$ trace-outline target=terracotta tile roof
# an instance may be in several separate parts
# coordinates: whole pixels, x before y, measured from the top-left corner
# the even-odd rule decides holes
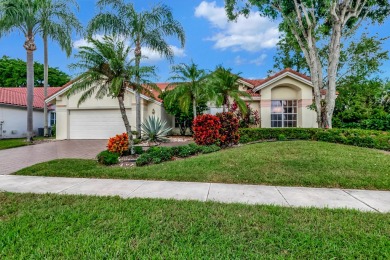
[[[245,91],[253,97],[260,97],[261,96],[258,92],[254,92],[251,90],[249,90]]]
[[[254,86],[255,87],[262,84],[265,80],[266,79],[248,79],[242,78],[240,79]]]
[[[58,90],[54,92],[49,95],[48,95],[46,99],[50,98],[51,97],[57,93],[58,92],[62,90],[70,85],[75,81],[73,80],[70,81],[61,87],[58,87]]]
[[[11,105],[27,107],[27,88],[23,87],[14,87],[10,88],[6,87],[8,88],[0,88],[0,104],[4,104]],[[43,108],[44,106],[44,88],[42,87],[35,87],[34,90],[34,94],[33,107],[36,108]],[[60,87],[49,87],[48,90],[48,95],[51,95],[61,89]]]
[[[254,85],[252,86],[257,87],[287,72],[293,73],[294,74],[307,80],[311,81],[311,78],[290,68],[287,68],[283,70],[278,72],[275,74],[267,78],[263,79],[246,79],[242,78],[242,80],[248,83]]]
[[[326,95],[327,93],[327,89],[321,89],[320,92],[321,95]],[[336,91],[336,95],[339,95],[339,93],[340,92]]]
[[[147,93],[145,92],[141,94],[145,94],[143,95],[148,96],[154,99],[159,102],[163,102],[162,101],[159,97],[159,96],[161,92],[165,91],[165,88],[171,83],[155,83],[160,90],[160,92],[156,90],[150,89],[151,93]]]

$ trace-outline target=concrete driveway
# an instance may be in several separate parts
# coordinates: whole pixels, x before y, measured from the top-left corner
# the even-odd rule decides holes
[[[61,141],[56,141],[21,147],[3,150],[0,150],[0,175],[5,175],[13,173],[23,168],[39,163],[56,159],[67,158],[94,159],[100,151],[102,151],[106,149],[107,140],[65,140]]]

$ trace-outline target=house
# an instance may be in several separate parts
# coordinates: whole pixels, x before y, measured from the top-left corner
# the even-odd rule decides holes
[[[0,88],[0,139],[7,138],[19,138],[26,137],[27,123],[27,88],[23,87],[14,87],[8,88]],[[36,135],[38,132],[38,128],[44,128],[44,114],[43,110],[44,106],[44,91],[43,87],[35,87],[34,90],[33,115],[33,130]],[[48,114],[49,120],[49,126],[52,126],[56,122],[55,106],[49,106]],[[62,88],[56,87],[50,87],[48,90],[48,95],[52,95]]]
[[[107,139],[119,133],[126,132],[119,108],[118,100],[107,96],[98,100],[93,97],[89,98],[78,107],[78,101],[83,93],[78,93],[67,97],[67,91],[72,85],[71,81],[58,91],[46,99],[46,102],[56,103],[56,114],[57,118],[56,139]],[[166,113],[162,105],[162,101],[158,97],[158,92],[153,92],[154,97],[150,97],[145,95],[141,95],[141,110],[142,118],[145,119],[150,115],[154,115],[170,123],[174,121],[174,118]],[[136,103],[133,89],[128,88],[124,100],[127,114],[132,130],[136,130],[135,113],[135,107]],[[168,83],[158,83],[157,86],[163,91]]]
[[[258,111],[261,117],[261,127],[297,127],[314,128],[318,127],[316,120],[316,112],[308,108],[313,102],[313,88],[309,77],[290,69],[286,69],[268,78],[256,80],[250,79],[242,79],[239,81],[241,89],[248,92],[252,98],[246,100],[252,109]],[[108,97],[98,100],[91,98],[79,106],[77,106],[81,93],[67,97],[66,92],[72,85],[71,81],[58,91],[47,98],[46,102],[54,103],[56,106],[57,124],[57,131],[56,135],[57,139],[106,139],[119,133],[125,132],[124,126],[120,112],[117,99]],[[141,117],[144,121],[149,115],[153,115],[167,121],[169,125],[173,127],[175,120],[171,115],[167,114],[163,107],[162,102],[158,97],[158,93],[153,93],[153,97],[141,95]],[[135,98],[133,89],[127,89],[125,97],[125,104],[131,127],[135,130]],[[163,91],[169,83],[157,83],[157,86]],[[208,113],[214,113],[219,112],[220,108],[210,107]]]

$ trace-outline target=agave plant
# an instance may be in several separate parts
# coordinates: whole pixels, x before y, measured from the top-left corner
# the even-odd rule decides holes
[[[167,133],[172,130],[172,128],[166,126],[167,122],[165,121],[161,121],[161,119],[154,116],[149,116],[147,120],[143,123],[142,124],[142,139],[147,141],[148,142],[153,142],[160,143],[168,140],[166,137]]]

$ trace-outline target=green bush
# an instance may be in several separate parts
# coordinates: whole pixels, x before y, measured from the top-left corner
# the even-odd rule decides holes
[[[287,137],[283,134],[279,134],[277,138],[277,140],[282,141],[288,140],[287,139]]]
[[[145,153],[141,155],[137,158],[136,162],[136,166],[142,166],[150,164],[150,163],[152,159],[151,155],[147,153]]]
[[[221,150],[221,148],[219,146],[215,145],[211,145],[209,146],[201,146],[202,151],[200,152],[204,154],[215,152]]]
[[[143,154],[144,152],[143,148],[141,147],[143,146],[135,146],[133,147],[134,149],[134,153],[137,154]]]
[[[56,136],[56,124],[55,124],[51,126],[51,136],[54,137]]]
[[[222,148],[216,145],[206,146],[201,146],[194,144],[189,144],[181,146],[173,147],[150,147],[147,151],[140,155],[136,161],[136,166],[142,166],[150,164],[158,164],[167,161],[172,160],[173,156],[183,157],[187,157],[201,153],[205,153],[204,154],[218,151]]]
[[[100,164],[109,165],[117,164],[119,161],[119,154],[117,153],[113,153],[107,150],[101,152],[97,155],[97,159]]]
[[[363,147],[373,148],[385,150],[390,150],[390,133],[381,131],[353,129],[319,129],[311,128],[307,129],[303,128],[249,128],[247,129],[240,129],[240,143],[246,143],[256,141],[277,139],[279,140],[280,135],[284,135],[287,139],[308,140],[324,141],[327,142],[338,143]]]
[[[136,138],[134,139],[133,140],[134,145],[136,145],[140,143],[141,143],[141,139]]]

